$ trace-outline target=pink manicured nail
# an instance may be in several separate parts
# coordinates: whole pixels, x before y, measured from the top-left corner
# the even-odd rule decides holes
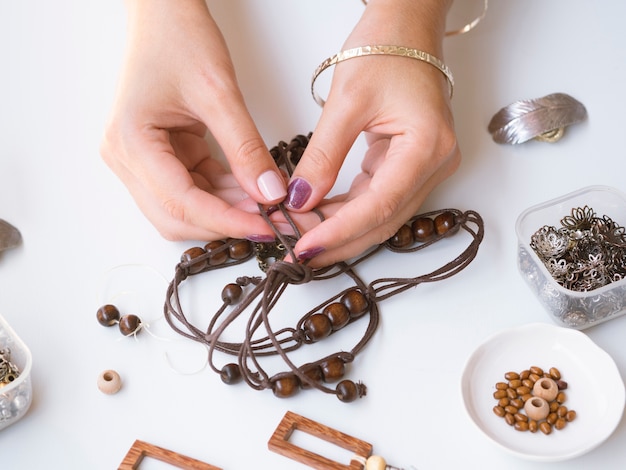
[[[304,250],[298,254],[298,259],[302,261],[310,260],[311,259],[325,251],[325,248],[321,247],[316,247],[305,250]]]
[[[287,193],[286,192],[283,179],[274,171],[268,170],[259,176],[257,180],[257,185],[261,193],[269,200],[276,200],[284,198]]]
[[[299,209],[306,203],[312,192],[312,187],[304,178],[295,178],[289,185],[287,189],[287,197],[285,203],[286,206],[293,209]]]

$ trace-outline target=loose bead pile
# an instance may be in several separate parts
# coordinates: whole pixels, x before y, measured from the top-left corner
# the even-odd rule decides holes
[[[561,227],[544,226],[532,235],[530,245],[541,260],[555,281],[567,289],[579,292],[587,292],[626,278],[626,229],[619,225],[606,215],[599,217],[591,207],[572,208],[571,214],[561,219]]]
[[[505,422],[519,431],[529,431],[533,433],[540,431],[544,434],[548,435],[552,433],[553,429],[560,430],[564,429],[568,423],[576,419],[576,412],[565,407],[567,383],[563,381],[559,370],[553,367],[546,371],[537,366],[533,366],[521,372],[507,372],[504,376],[506,382],[496,382],[493,397],[499,402],[492,409],[497,416],[504,418]]]
[[[275,243],[254,243],[247,240],[231,239],[211,242],[201,247],[194,247],[185,251],[175,269],[174,277],[168,288],[164,308],[165,318],[173,330],[183,336],[208,346],[208,364],[228,385],[244,381],[252,388],[258,390],[271,389],[275,396],[283,398],[295,395],[299,390],[314,388],[337,396],[341,401],[350,402],[366,394],[365,384],[343,378],[347,367],[372,337],[379,322],[378,302],[422,283],[445,279],[464,269],[476,256],[484,232],[482,218],[474,211],[461,212],[452,208],[412,217],[391,239],[349,262],[341,262],[329,267],[313,269],[306,263],[282,261],[286,254],[297,260],[293,248],[300,235],[299,229],[283,205],[269,209],[259,206],[261,215],[275,232]],[[469,246],[455,259],[431,273],[411,278],[382,278],[367,284],[358,276],[355,267],[383,249],[404,253],[418,251],[462,229],[472,236]],[[179,294],[179,286],[191,276],[245,262],[255,256],[265,276],[240,277],[225,286],[221,293],[222,305],[203,328],[195,325],[184,314]],[[345,274],[353,280],[354,286],[343,290],[303,315],[295,326],[273,331],[270,325],[269,315],[288,285],[331,279]],[[331,354],[319,360],[298,366],[289,359],[288,354],[304,345],[318,342],[364,317],[369,319],[364,335],[350,350]],[[289,144],[282,142],[269,150],[277,164],[291,174],[311,137],[297,135]],[[249,312],[243,340],[239,342],[222,341],[222,334],[245,312]],[[260,358],[264,356],[280,356],[290,369],[270,376],[261,366]],[[295,236],[285,236],[275,227],[268,213],[279,209],[293,229]],[[213,359],[215,350],[237,357],[237,361],[217,367]],[[316,212],[323,221],[322,212]],[[326,384],[335,384],[333,389]]]

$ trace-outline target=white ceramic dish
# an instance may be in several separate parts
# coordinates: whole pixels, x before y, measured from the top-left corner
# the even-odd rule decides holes
[[[610,436],[620,422],[625,404],[625,390],[624,383],[612,358],[600,348],[585,334],[577,330],[546,324],[536,323],[502,331],[487,339],[470,357],[463,372],[461,387],[465,408],[473,422],[493,442],[517,456],[536,461],[559,461],[573,458],[588,452],[598,446]],[[566,407],[577,411],[577,418],[561,430],[555,430],[549,435],[517,431],[492,411],[497,402],[493,397],[496,382],[505,381],[503,375],[509,371],[521,371],[534,365],[547,369],[551,367],[557,367],[568,384]]]

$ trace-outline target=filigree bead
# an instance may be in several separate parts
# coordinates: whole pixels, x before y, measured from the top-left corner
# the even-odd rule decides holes
[[[111,326],[116,323],[117,323],[120,317],[120,313],[117,307],[111,304],[107,304],[99,308],[96,315],[99,323],[104,326]]]

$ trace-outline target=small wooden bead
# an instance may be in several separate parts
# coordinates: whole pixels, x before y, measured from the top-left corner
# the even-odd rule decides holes
[[[190,274],[195,274],[200,272],[207,267],[207,261],[205,260],[194,262],[192,261],[195,259],[206,254],[206,250],[201,247],[192,247],[184,252],[181,258],[181,262],[192,263],[188,266],[188,270]]]
[[[306,335],[310,340],[315,342],[327,337],[332,331],[332,324],[330,319],[325,315],[320,313],[316,313],[307,318],[303,325],[303,328]]]
[[[344,294],[340,300],[347,308],[350,313],[351,318],[358,318],[367,312],[368,308],[368,302],[366,298],[360,291],[356,289],[352,289]]]
[[[272,390],[275,396],[281,398],[286,398],[290,397],[294,395],[299,391],[300,385],[299,379],[295,375],[287,374],[289,375],[284,375],[272,381]]]
[[[366,461],[365,470],[386,470],[387,464],[384,458],[376,455],[371,455],[373,456],[368,457]]]
[[[140,331],[141,321],[139,317],[133,314],[129,314],[121,317],[118,326],[121,333],[125,336],[127,336],[138,333]]]
[[[241,286],[235,283],[228,283],[222,291],[221,296],[222,299],[225,304],[229,305],[237,303],[241,297],[243,290]]]
[[[318,383],[322,381],[323,379],[322,371],[320,366],[316,364],[312,365],[303,367],[301,371],[305,376]],[[303,380],[301,382],[301,389],[309,389],[313,387]]]
[[[104,326],[111,326],[119,321],[120,315],[118,308],[113,305],[108,304],[99,308],[96,315],[99,323]]]
[[[341,358],[337,357],[333,357],[326,360],[320,364],[321,369],[324,382],[334,382],[342,378],[345,373],[345,364]]]
[[[106,370],[100,374],[98,378],[97,383],[98,388],[101,392],[109,395],[117,393],[121,388],[122,385],[120,376],[116,371],[112,370]]]
[[[402,248],[407,247],[413,244],[414,240],[412,228],[405,224],[399,228],[397,232],[389,240],[389,244],[394,247],[398,248]]]
[[[206,244],[204,248],[206,252],[211,253],[207,263],[211,266],[215,266],[223,264],[228,260],[229,252],[225,249],[218,251],[225,243],[220,240],[215,240],[217,241],[212,241]]]
[[[549,414],[550,410],[548,403],[544,398],[538,397],[533,397],[524,404],[524,410],[526,414],[531,420],[540,421],[546,418]]]
[[[336,393],[339,400],[343,402],[348,403],[360,398],[366,394],[366,390],[364,385],[360,383],[355,383],[350,380],[344,380],[339,382],[336,388]]]
[[[350,313],[347,307],[343,303],[335,302],[330,304],[325,307],[322,313],[326,315],[330,319],[333,331],[340,329],[350,322]]]
[[[413,233],[414,241],[423,243],[432,240],[436,235],[434,222],[431,218],[425,217],[419,217],[413,221],[411,226]]]
[[[251,255],[253,250],[251,242],[247,240],[238,240],[232,244],[229,248],[229,255],[231,259],[237,260],[241,260],[246,258]]]
[[[542,377],[535,382],[533,389],[533,395],[543,398],[548,402],[554,400],[559,392],[557,385],[554,380],[550,379],[551,378]]]
[[[455,216],[451,211],[447,211],[438,215],[434,220],[435,230],[438,235],[442,235],[451,232],[455,227]]]
[[[223,382],[230,385],[240,382],[242,378],[240,370],[238,364],[230,363],[223,366],[220,372],[220,377]]]

